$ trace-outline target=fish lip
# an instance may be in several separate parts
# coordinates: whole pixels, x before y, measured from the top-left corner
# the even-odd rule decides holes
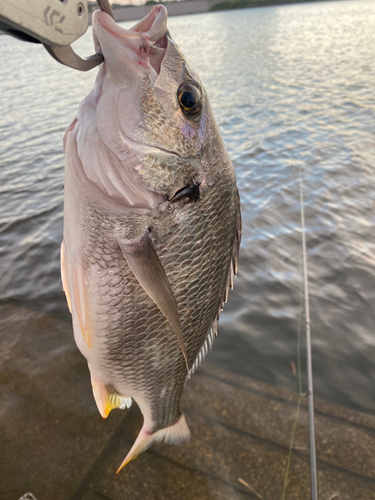
[[[138,23],[128,30],[119,26],[110,15],[103,11],[99,10],[94,11],[92,18],[93,37],[96,50],[101,52],[100,33],[102,29],[117,38],[131,41],[135,39],[139,40],[143,39],[144,43],[151,48],[160,46],[159,43],[168,33],[167,24],[167,9],[162,5],[157,5]]]
[[[103,11],[97,10],[93,12],[92,21],[93,34],[98,38],[98,33],[100,30],[99,25],[106,31],[119,38],[125,38],[129,34],[131,30],[127,30],[118,26],[111,16]]]
[[[156,42],[162,38],[167,32],[167,9],[162,5],[157,5],[140,21],[129,30],[131,31],[141,33],[146,33],[152,42]]]

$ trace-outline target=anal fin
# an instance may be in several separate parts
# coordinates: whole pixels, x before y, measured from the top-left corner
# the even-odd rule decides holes
[[[148,229],[143,236],[136,240],[118,240],[119,245],[128,264],[138,281],[148,295],[158,307],[170,324],[177,338],[185,360],[187,371],[189,371],[188,359],[184,342],[176,300],[162,264],[159,258],[149,235],[150,231]]]

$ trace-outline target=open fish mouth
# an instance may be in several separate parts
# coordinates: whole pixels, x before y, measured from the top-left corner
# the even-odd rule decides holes
[[[118,64],[125,64],[131,70],[147,70],[158,75],[160,71],[161,64],[168,44],[167,11],[163,5],[157,5],[151,10],[149,14],[129,30],[127,30],[117,25],[111,16],[104,12],[99,10],[94,12],[92,19],[94,42],[96,51],[101,51],[108,66],[113,66],[113,63]]]

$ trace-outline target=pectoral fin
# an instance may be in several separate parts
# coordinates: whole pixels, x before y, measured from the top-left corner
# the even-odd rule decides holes
[[[176,300],[162,264],[160,260],[147,230],[145,234],[139,239],[130,241],[118,240],[126,261],[144,290],[158,307],[169,322],[173,329],[176,335],[185,359],[187,370],[189,371],[187,356],[180,323]]]

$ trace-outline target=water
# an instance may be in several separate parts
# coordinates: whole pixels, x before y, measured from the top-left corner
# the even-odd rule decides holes
[[[170,18],[170,32],[204,82],[227,147],[235,165],[242,204],[243,232],[238,279],[222,316],[214,353],[207,362],[283,388],[298,388],[290,362],[296,363],[297,334],[302,305],[302,270],[299,193],[299,170],[303,171],[311,307],[313,363],[316,396],[337,404],[374,413],[375,349],[375,97],[375,3],[359,0],[274,7]],[[0,259],[0,321],[5,335],[2,339],[1,369],[14,373],[34,374],[72,347],[70,321],[60,282],[59,251],[62,238],[63,197],[63,134],[75,114],[78,103],[92,89],[96,69],[85,75],[56,64],[42,47],[1,36],[0,41],[2,60],[0,87]],[[58,340],[50,341],[44,325],[30,337],[16,326],[19,312],[33,310],[64,321],[66,327]],[[74,45],[79,54],[88,55],[94,50],[89,33]],[[15,358],[14,345],[24,344],[23,362]]]

